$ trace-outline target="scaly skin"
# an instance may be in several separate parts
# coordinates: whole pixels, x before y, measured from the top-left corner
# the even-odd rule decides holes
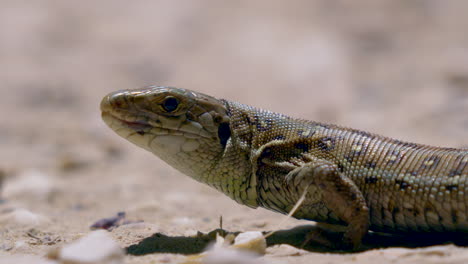
[[[181,172],[213,187],[240,203],[255,208],[259,206],[283,213],[288,213],[307,187],[306,199],[293,217],[346,226],[342,245],[357,248],[368,229],[392,233],[411,232],[468,232],[468,149],[441,148],[403,142],[365,132],[322,123],[291,118],[280,114],[221,99],[184,89],[154,86],[136,90],[128,90],[111,93],[102,100],[101,107],[103,120],[118,134],[135,144],[153,153]]]

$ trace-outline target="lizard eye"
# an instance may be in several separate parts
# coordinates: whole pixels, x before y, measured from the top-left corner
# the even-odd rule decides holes
[[[165,111],[166,110],[168,112],[172,112],[177,109],[179,104],[179,100],[177,98],[171,97],[167,97],[169,98],[166,98],[162,105]]]
[[[231,131],[229,125],[229,123],[222,123],[219,125],[218,132],[218,136],[223,147],[226,147],[227,142],[230,137],[231,137]]]

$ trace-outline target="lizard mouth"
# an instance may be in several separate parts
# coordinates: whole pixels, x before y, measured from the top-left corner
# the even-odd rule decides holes
[[[142,132],[147,131],[155,127],[151,125],[147,122],[143,120],[137,120],[133,121],[124,119],[113,114],[108,112],[102,112],[102,117],[109,125],[114,122],[117,121],[119,125],[119,126],[127,128],[133,130],[137,132]]]
[[[118,130],[122,129],[131,130],[142,136],[147,134],[162,135],[182,136],[186,138],[194,139],[199,138],[210,138],[214,137],[202,130],[197,133],[195,131],[191,131],[187,129],[174,129],[169,127],[165,127],[154,122],[146,121],[144,117],[139,118],[134,116],[131,121],[130,118],[126,118],[118,116],[114,113],[103,111],[102,114],[102,118],[108,126],[109,126],[114,130]]]
[[[128,121],[114,117],[114,118],[129,128],[136,131],[142,131],[147,130],[153,128],[153,126],[152,126],[146,122],[142,121]]]

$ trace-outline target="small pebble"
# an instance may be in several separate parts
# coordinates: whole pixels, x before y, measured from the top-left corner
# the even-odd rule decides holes
[[[0,223],[1,225],[24,226],[35,226],[39,225],[43,223],[48,220],[46,218],[40,215],[34,213],[25,209],[14,209],[3,214],[0,214]]]
[[[300,256],[308,253],[309,252],[286,244],[280,244],[282,245],[278,245],[271,247],[273,248],[269,248],[268,255],[280,257]]]
[[[90,226],[90,229],[94,230],[97,229],[103,229],[110,230],[116,227],[117,227],[123,223],[126,215],[125,212],[118,212],[117,215],[112,217],[100,219]]]
[[[123,263],[124,253],[120,247],[112,238],[107,231],[101,230],[93,231],[86,236],[74,242],[59,249],[58,254],[50,254],[56,256],[58,263],[88,264],[118,264]]]
[[[262,233],[257,231],[252,231],[248,232],[240,233],[240,234],[236,236],[233,247],[236,248],[261,255],[263,255],[266,253],[267,243],[266,245],[266,240]]]

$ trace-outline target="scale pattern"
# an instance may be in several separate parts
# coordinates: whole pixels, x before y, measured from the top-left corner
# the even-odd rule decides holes
[[[304,203],[293,217],[348,226],[348,232],[343,236],[357,246],[367,229],[392,233],[407,232],[468,232],[468,149],[442,148],[404,142],[366,132],[333,125],[298,119],[234,102],[213,97],[185,89],[152,86],[140,89],[120,91],[109,94],[101,102],[103,120],[120,135],[135,144],[152,152],[180,171],[219,190],[240,203],[252,207],[260,206],[282,213],[288,213],[307,187],[307,195]]]

